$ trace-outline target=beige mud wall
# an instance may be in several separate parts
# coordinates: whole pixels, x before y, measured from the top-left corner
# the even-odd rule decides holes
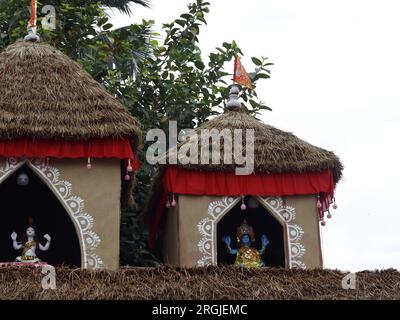
[[[173,261],[171,264],[186,267],[198,267],[197,262],[202,256],[197,244],[201,240],[201,236],[198,230],[197,226],[200,221],[208,216],[208,207],[210,202],[220,199],[219,197],[183,195],[178,195],[177,210],[168,210],[169,219],[173,219],[174,211],[175,212],[178,225],[177,232],[178,238],[175,246],[179,252],[178,259]],[[168,245],[168,250],[164,252],[164,257],[172,255],[173,241]],[[163,241],[165,242],[166,238],[173,232],[169,232]]]
[[[177,265],[187,267],[196,267],[198,260],[202,259],[202,254],[198,248],[198,244],[202,237],[197,227],[199,222],[208,216],[208,207],[210,202],[221,199],[221,197],[198,196],[186,195],[179,195],[177,208],[168,210],[166,221],[164,239],[164,257],[167,264]],[[301,242],[307,250],[300,261],[304,262],[308,269],[318,268],[322,268],[322,259],[318,218],[315,203],[315,197],[311,195],[309,196],[300,196],[286,197],[284,200],[286,204],[295,207],[296,211],[296,224],[302,227],[304,233]],[[214,242],[216,237],[214,234]]]
[[[92,159],[92,169],[86,169],[86,159],[66,159],[64,160],[52,160],[51,164],[60,170],[61,174],[61,179],[69,181],[72,185],[72,193],[84,199],[85,201],[85,211],[92,215],[94,222],[93,231],[100,237],[101,241],[95,252],[102,260],[106,268],[114,270],[119,268],[120,234],[120,196],[121,192],[120,161],[117,159]]]
[[[304,262],[308,269],[322,268],[323,266],[320,233],[320,224],[317,212],[315,195],[308,195],[306,196],[295,196],[285,197],[286,204],[295,208],[296,214],[295,223],[299,225],[303,230],[304,234],[300,242],[303,244],[306,250],[304,255],[300,261]]]
[[[80,197],[84,200],[84,211],[92,216],[94,221],[92,230],[98,235],[101,241],[98,246],[93,252],[103,261],[104,267],[114,270],[119,267],[120,233],[120,194],[121,190],[120,177],[120,161],[117,159],[92,159],[92,168],[87,170],[86,163],[87,159],[50,159],[50,165],[56,168],[60,171],[60,175],[59,179],[67,181],[71,183],[72,195]],[[5,159],[0,159],[1,168],[5,166]],[[83,262],[82,243],[81,244],[81,260],[83,268]]]

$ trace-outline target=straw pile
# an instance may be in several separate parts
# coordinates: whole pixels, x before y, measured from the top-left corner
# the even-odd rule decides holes
[[[42,290],[41,285],[42,276],[39,269],[25,268],[7,268],[0,269],[0,299],[233,299],[237,300],[244,299],[400,299],[400,273],[392,269],[380,271],[365,271],[357,273],[356,289],[344,290],[341,285],[342,278],[347,274],[336,270],[312,270],[308,271],[275,269],[247,270],[242,270],[231,267],[212,267],[197,269],[179,269],[165,267],[144,269],[136,268],[123,269],[117,272],[99,271],[69,270],[65,268],[57,269],[57,288],[53,290]]]
[[[134,118],[118,100],[111,95],[77,63],[59,51],[45,44],[21,41],[8,47],[0,53],[0,139],[9,139],[21,137],[56,139],[83,140],[94,138],[129,136],[134,137],[134,146],[140,144],[138,140],[141,135],[139,122]]]

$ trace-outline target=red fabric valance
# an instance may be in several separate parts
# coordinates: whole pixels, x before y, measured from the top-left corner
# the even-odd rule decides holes
[[[50,139],[38,139],[22,138],[10,140],[0,140],[0,156],[7,157],[48,158],[46,157],[55,158],[105,158],[130,159],[133,170],[137,170],[140,166],[139,162],[136,157],[132,149],[130,141],[128,137],[122,138],[114,138],[92,139],[85,141],[52,140]]]
[[[257,174],[242,176],[233,173],[197,171],[180,169],[175,167],[168,167],[165,172],[163,180],[163,193],[150,222],[150,227],[149,239],[150,245],[154,245],[159,223],[165,211],[165,205],[169,193],[199,195],[222,196],[239,196],[243,195],[276,196],[302,195],[313,194],[322,194],[324,198],[327,196],[332,200],[334,191],[334,182],[332,173],[329,169],[319,172],[291,173]]]
[[[235,196],[246,195],[275,196],[296,195],[315,194],[323,192],[333,195],[334,184],[333,180],[333,176],[330,170],[318,172],[292,173],[266,174],[238,175],[234,173],[194,171],[190,170],[185,170],[174,167],[168,167],[164,176],[163,184],[165,191],[180,194],[207,195],[226,195]]]
[[[86,157],[101,158],[135,159],[135,157],[128,137],[123,138],[114,138],[92,139],[85,141],[52,140],[50,139],[40,139],[22,138],[10,140],[0,140],[0,156],[7,157],[36,157],[41,158],[45,157],[62,158],[84,158]]]

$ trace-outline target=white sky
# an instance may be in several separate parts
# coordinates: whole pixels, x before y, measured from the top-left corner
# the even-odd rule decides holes
[[[224,41],[236,41],[245,55],[241,62],[250,69],[250,56],[267,56],[276,64],[272,68],[272,77],[258,86],[259,95],[274,111],[263,113],[263,119],[266,123],[294,133],[301,138],[313,144],[335,152],[345,164],[344,180],[338,184],[336,195],[338,210],[332,210],[333,217],[323,229],[324,267],[355,271],[366,269],[400,268],[400,237],[399,233],[400,213],[398,196],[400,176],[397,166],[400,156],[398,140],[400,136],[400,43],[399,39],[400,23],[400,2],[396,0],[228,0],[211,0],[211,10],[206,19],[209,25],[202,27],[200,37],[201,47],[205,56]],[[129,18],[116,13],[113,22],[119,26],[143,19],[154,19],[158,25],[173,20],[186,11],[186,7],[190,0],[152,0],[152,10],[134,6],[134,16]]]

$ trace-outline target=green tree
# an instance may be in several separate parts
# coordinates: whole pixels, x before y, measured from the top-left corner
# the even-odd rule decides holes
[[[227,97],[232,76],[225,68],[233,69],[232,60],[235,54],[242,55],[242,51],[234,41],[224,43],[209,54],[207,60],[203,59],[199,45],[199,35],[201,27],[206,24],[206,15],[209,10],[209,3],[203,0],[198,0],[188,5],[188,11],[172,22],[163,24],[163,35],[154,32],[154,21],[145,21],[114,30],[105,11],[105,5],[114,7],[130,14],[128,3],[133,1],[106,1],[92,2],[79,0],[67,2],[42,0],[40,4],[53,4],[57,11],[57,30],[40,30],[42,39],[58,48],[81,63],[94,78],[101,83],[123,103],[141,122],[144,134],[150,128],[162,128],[167,132],[169,120],[177,120],[179,129],[195,127],[204,122],[211,116],[221,112]],[[137,188],[135,194],[139,209],[123,211],[121,229],[121,265],[152,265],[156,262],[146,246],[147,231],[140,218],[140,211],[148,193],[154,168],[146,163],[143,152],[139,154],[143,166],[137,174]],[[19,0],[0,1],[0,49],[25,35],[28,13]],[[256,87],[259,80],[270,78],[269,62],[267,58],[252,57],[254,71],[250,73],[253,83],[253,88],[242,88],[241,97],[248,102],[249,112],[257,116],[261,110],[271,110],[257,98]],[[146,5],[148,1],[134,1]]]

